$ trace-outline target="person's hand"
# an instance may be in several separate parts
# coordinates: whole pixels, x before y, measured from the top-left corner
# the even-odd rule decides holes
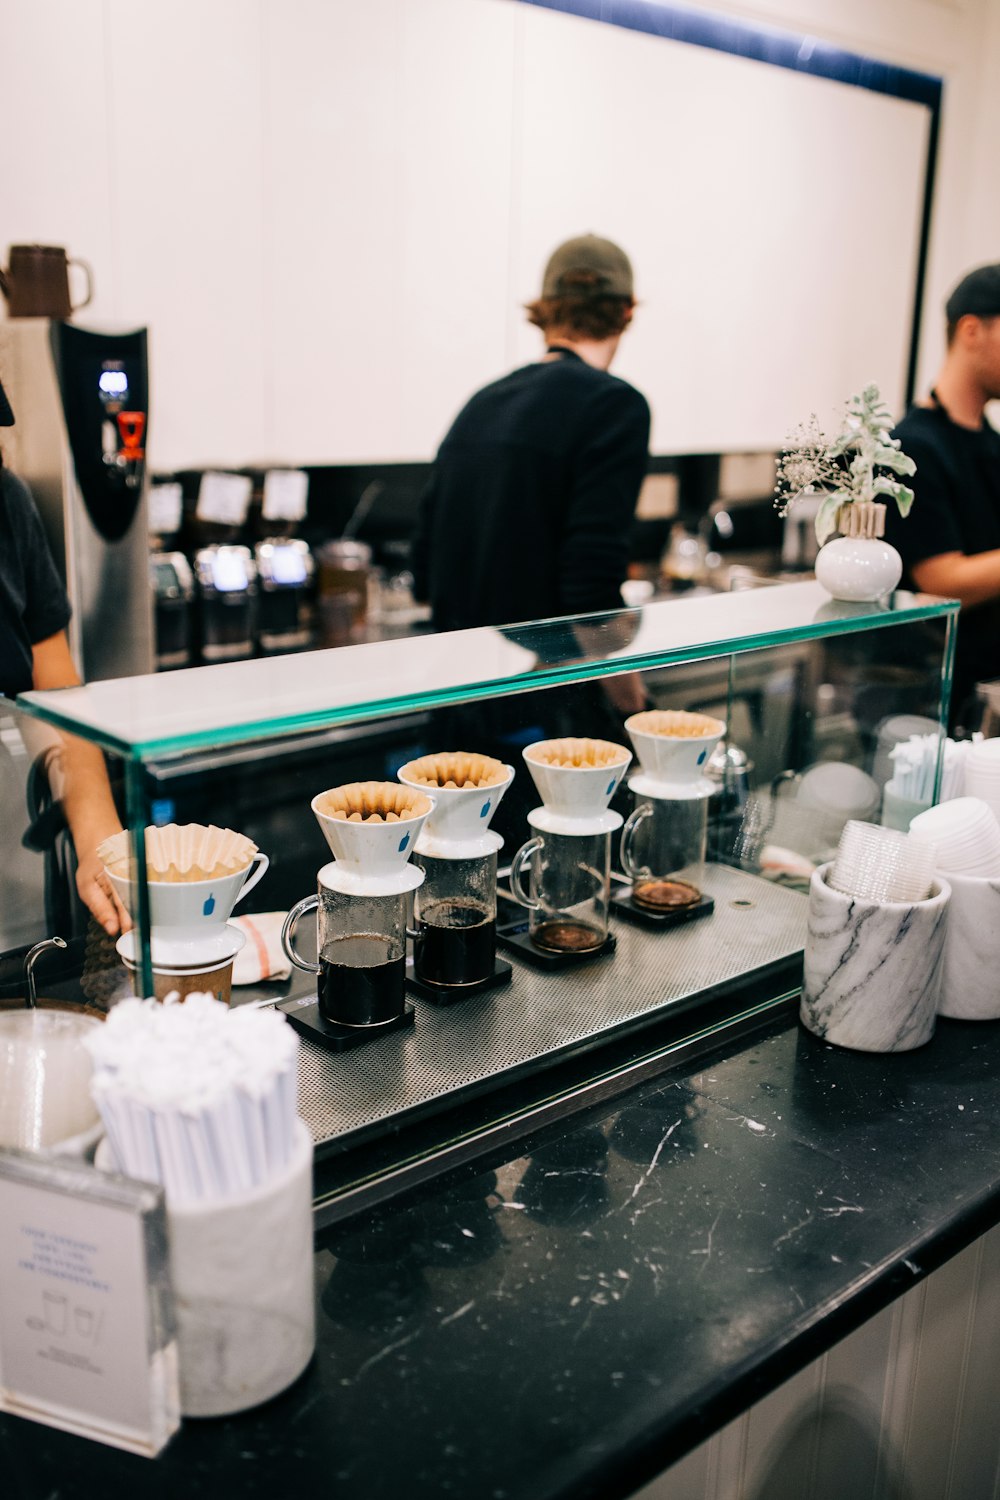
[[[641,674],[633,671],[619,676],[601,679],[601,686],[612,707],[624,717],[628,717],[649,707],[649,701]]]
[[[98,924],[111,936],[130,930],[132,924],[128,914],[115,892],[102,862],[96,852],[92,851],[79,862],[76,877],[78,893]]]

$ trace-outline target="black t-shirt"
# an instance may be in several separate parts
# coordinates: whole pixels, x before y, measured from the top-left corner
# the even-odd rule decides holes
[[[634,387],[566,352],[559,359],[523,367],[476,393],[461,411],[440,447],[423,505],[414,559],[418,595],[431,601],[435,626],[442,630],[509,623],[562,615],[603,611],[621,606],[620,586],[627,574],[629,530],[646,467],[650,417],[646,400]]]
[[[36,508],[26,485],[7,469],[0,469],[0,693],[11,698],[32,685],[32,647],[66,627],[70,617],[70,605],[56,568]]]
[[[912,407],[893,432],[915,463],[916,472],[907,482],[916,495],[908,518],[902,519],[892,501],[887,507],[886,538],[899,550],[904,563],[904,575],[912,587],[912,565],[950,551],[971,555],[1000,548],[1000,433],[987,424],[974,431],[952,422],[941,407]],[[953,721],[969,723],[962,711],[972,697],[975,682],[1000,677],[1000,599],[961,611],[953,686]]]

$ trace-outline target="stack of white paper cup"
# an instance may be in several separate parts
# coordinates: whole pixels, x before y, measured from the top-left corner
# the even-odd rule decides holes
[[[910,822],[910,839],[936,846],[936,867],[940,872],[990,877],[1000,876],[1000,824],[986,802],[976,797],[967,796],[942,803],[921,813]]]
[[[850,896],[876,902],[917,902],[926,899],[931,889],[935,866],[935,849],[933,844],[915,840],[905,833],[851,819],[844,827],[834,862],[827,875],[827,884],[833,889]]]
[[[965,791],[967,796],[980,799],[989,806],[995,817],[1000,818],[1000,738],[992,738],[972,745],[965,759]]]

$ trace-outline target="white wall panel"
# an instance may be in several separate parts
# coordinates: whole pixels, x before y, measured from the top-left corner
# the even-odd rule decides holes
[[[151,339],[151,462],[156,466],[245,462],[271,446],[263,382],[268,353],[261,321],[263,276],[260,81],[260,0],[161,0],[108,0],[110,169],[113,186],[118,317],[129,323],[148,325]]]
[[[95,298],[82,320],[98,323],[115,316],[114,225],[108,144],[107,81],[105,62],[105,17],[103,0],[42,0],[13,4],[8,0],[2,12],[3,81],[0,90],[0,134],[3,140],[2,187],[0,191],[0,257],[6,266],[7,247],[13,243],[58,244],[91,263],[95,274]]]
[[[519,256],[526,272],[549,244],[587,228],[620,240],[635,258],[640,308],[615,368],[646,392],[654,409],[654,451],[779,446],[790,425],[816,410],[825,418],[853,391],[874,379],[895,408],[902,402],[925,145],[926,111],[882,96],[739,59],[540,10],[527,16]],[[560,66],[570,47],[575,66]]]
[[[512,149],[511,129],[515,34],[520,12],[506,0],[424,0],[406,5],[401,84],[402,217],[401,240],[402,335],[396,342],[402,386],[402,410],[391,456],[429,458],[459,407],[478,386],[506,372],[506,327],[519,293],[509,285]]]
[[[427,457],[460,401],[478,384],[539,349],[518,305],[536,292],[544,255],[563,234],[591,226],[633,247],[645,303],[617,367],[652,396],[658,449],[770,445],[813,406],[822,413],[863,380],[875,377],[896,402],[911,274],[921,112],[873,95],[499,0],[147,0],[7,0],[0,116],[8,143],[0,208],[0,246],[32,239],[64,244],[93,262],[98,286],[91,321],[148,322],[153,347],[153,464]],[[820,34],[838,44],[949,74],[923,364],[925,378],[940,350],[939,304],[942,293],[1000,234],[1000,198],[985,187],[1000,109],[992,87],[1000,30],[992,0],[837,0],[719,0],[712,8]],[[741,118],[771,141],[779,166],[769,182],[753,176],[761,154]],[[894,339],[895,356],[871,358]],[[717,288],[736,302],[713,305]],[[722,126],[723,103],[738,123]]]
[[[383,457],[391,450],[401,417],[401,381],[396,348],[402,324],[403,164],[399,146],[404,125],[400,81],[405,0],[289,0],[265,7],[265,168],[268,237],[267,320],[273,331],[274,456],[317,462]]]

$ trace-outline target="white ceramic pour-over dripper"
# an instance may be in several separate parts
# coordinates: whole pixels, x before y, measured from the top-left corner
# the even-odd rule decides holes
[[[389,782],[351,783],[318,794],[310,804],[337,865],[338,889],[356,888],[358,894],[387,894],[406,888],[409,875],[405,868],[424,823],[432,809],[431,799],[423,792]],[[362,811],[362,820],[354,821],[333,816],[335,811],[353,803]],[[363,820],[368,812],[378,812],[382,819],[377,822]],[[387,812],[396,814],[391,821],[384,820]]]
[[[709,782],[705,794],[698,789],[710,756],[727,729],[725,723],[711,716],[680,711],[647,710],[631,716],[624,726],[633,745],[644,776],[664,788],[674,788],[677,796],[706,795],[713,789]],[[703,733],[690,733],[699,727],[703,727]],[[643,786],[642,792],[656,796]],[[661,790],[660,795],[670,795],[669,791]]]
[[[603,741],[565,739],[538,742],[524,749],[523,757],[545,807],[529,814],[528,821],[536,828],[555,833],[581,834],[615,830],[623,820],[609,805],[633,758],[626,747]],[[563,760],[577,753],[591,756],[594,763],[571,765],[552,764],[552,757],[558,757],[561,750]]]
[[[481,756],[487,775],[497,778],[484,785],[444,786],[428,783],[427,776],[436,774],[447,780],[456,756],[447,754],[423,757],[400,768],[396,775],[403,785],[429,796],[434,806],[417,839],[417,853],[439,858],[470,858],[495,852],[502,848],[503,840],[488,827],[499,804],[514,778],[514,767]]]

